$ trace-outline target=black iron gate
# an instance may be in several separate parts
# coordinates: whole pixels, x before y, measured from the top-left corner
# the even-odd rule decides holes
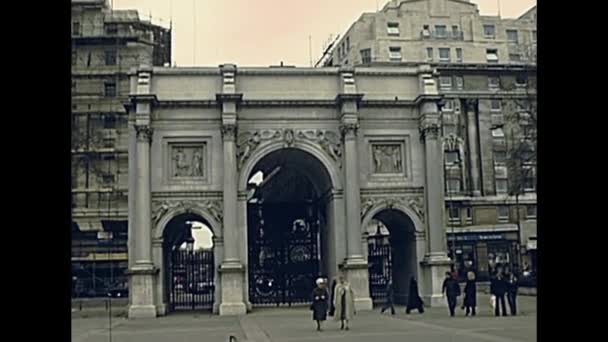
[[[214,277],[214,259],[212,250],[206,250],[190,251],[182,249],[176,249],[171,254],[169,269],[169,277],[170,281],[169,298],[170,307],[171,311],[184,310],[194,310],[211,309],[214,301],[214,292],[215,288]]]
[[[387,281],[392,279],[392,259],[390,241],[387,236],[373,236],[368,238],[368,258],[369,284],[371,296],[374,303],[382,303],[386,301],[386,289]]]
[[[321,223],[318,207],[310,203],[274,203],[250,205],[248,210],[249,248],[249,291],[251,303],[258,305],[272,305],[310,303],[310,295],[315,285],[315,280],[320,274],[319,266],[320,252],[319,227]]]

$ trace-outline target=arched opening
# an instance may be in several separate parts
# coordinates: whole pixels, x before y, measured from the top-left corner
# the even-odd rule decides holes
[[[331,195],[332,183],[328,172],[324,165],[310,153],[294,148],[284,148],[270,153],[261,159],[253,168],[248,176],[249,197],[247,207],[248,245],[248,265],[249,299],[253,305],[289,305],[309,302],[316,277],[325,276],[331,273],[330,266],[335,258],[335,251],[330,247],[335,240],[328,218],[331,213]]]
[[[366,227],[368,235],[368,258],[370,293],[374,304],[384,303],[386,299],[386,285],[389,280],[393,280],[394,298],[396,304],[406,304],[408,300],[410,279],[417,276],[415,226],[407,214],[399,210],[393,209],[385,209],[375,214]]]
[[[213,243],[213,232],[205,219],[197,214],[186,213],[175,216],[168,223],[163,233],[163,255],[165,268],[164,272],[165,278],[165,301],[168,305],[168,311],[195,310],[208,310],[213,309],[215,288],[215,275]]]

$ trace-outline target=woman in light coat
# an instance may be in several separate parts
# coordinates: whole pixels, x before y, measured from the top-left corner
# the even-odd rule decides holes
[[[348,322],[353,318],[355,313],[354,302],[354,293],[349,283],[345,280],[344,276],[340,276],[334,292],[333,301],[335,308],[334,320],[341,320],[341,330],[344,329],[349,330]]]

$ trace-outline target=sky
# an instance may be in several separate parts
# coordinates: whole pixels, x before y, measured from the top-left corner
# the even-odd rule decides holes
[[[364,12],[374,12],[386,4],[388,0],[112,0],[114,9],[137,9],[142,17],[152,16],[153,22],[168,27],[172,18],[173,36],[173,45],[172,60],[179,66],[215,66],[225,63],[235,63],[240,66],[259,66],[278,65],[282,60],[286,65],[309,66],[312,54],[313,65],[321,56],[323,46],[331,35],[343,34]],[[478,5],[481,15],[496,15],[499,1],[503,18],[516,18],[536,4],[536,0],[473,0]]]

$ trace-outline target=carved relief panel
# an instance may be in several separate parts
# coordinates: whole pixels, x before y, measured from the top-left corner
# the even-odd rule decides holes
[[[405,154],[405,150],[403,141],[388,141],[384,142],[380,141],[372,141],[370,144],[371,150],[370,154],[371,158],[371,173],[374,175],[406,175]]]
[[[186,139],[169,139],[166,146],[165,163],[164,167],[166,180],[170,182],[194,181],[206,183],[209,179],[209,156],[208,145],[206,141],[183,141]]]

